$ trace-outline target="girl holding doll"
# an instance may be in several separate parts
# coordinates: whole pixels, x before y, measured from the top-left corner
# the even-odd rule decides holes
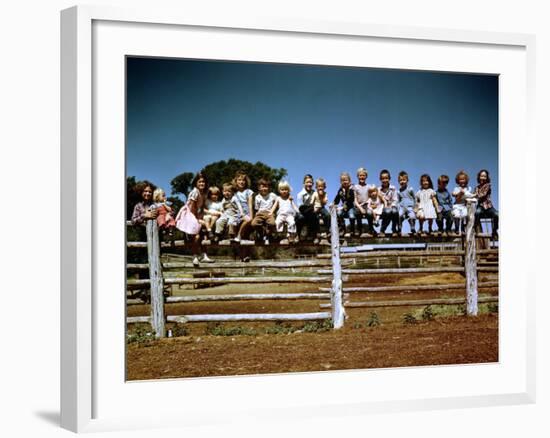
[[[165,192],[162,188],[157,188],[153,193],[153,198],[154,204],[151,206],[156,210],[157,214],[156,220],[160,230],[168,232],[169,236],[173,235],[173,229],[175,228],[176,224],[172,207],[171,208],[171,203],[167,201]]]
[[[455,233],[459,235],[461,226],[464,234],[467,217],[467,205],[466,200],[474,196],[470,186],[468,186],[469,180],[468,174],[463,169],[456,174],[455,181],[457,185],[453,190],[452,195],[455,199],[455,202],[452,208],[452,214],[455,224]]]

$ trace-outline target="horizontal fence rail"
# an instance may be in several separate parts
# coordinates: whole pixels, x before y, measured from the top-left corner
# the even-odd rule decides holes
[[[165,300],[168,303],[195,302],[220,301],[231,301],[254,300],[309,300],[330,299],[330,293],[282,293],[280,294],[256,294],[212,295],[183,296],[173,297],[169,297]]]
[[[207,314],[185,315],[171,315],[167,316],[167,322],[179,323],[198,322],[213,322],[236,321],[290,321],[313,320],[321,320],[331,318],[331,312],[316,312],[314,313],[298,313],[266,314]],[[147,316],[140,316],[138,317],[127,317],[127,323],[147,323],[151,322],[151,317]]]
[[[433,298],[435,299],[411,300],[407,300],[377,301],[353,302],[345,301],[344,306],[351,308],[369,308],[392,307],[408,307],[432,305],[463,305],[467,304],[466,298]],[[478,297],[478,303],[487,303],[498,302],[498,297]],[[328,304],[319,304],[320,308],[330,308],[331,304],[327,303]]]
[[[370,293],[377,292],[410,292],[428,290],[441,290],[466,289],[466,282],[461,283],[444,284],[424,285],[409,285],[387,286],[343,287],[343,292],[348,293],[357,293],[366,292]],[[478,287],[487,288],[492,288],[500,286],[498,282],[484,282],[478,283]],[[318,289],[323,292],[330,291],[330,288],[324,288],[322,287]]]

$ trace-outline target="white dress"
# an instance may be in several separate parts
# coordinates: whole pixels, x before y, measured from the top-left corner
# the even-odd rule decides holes
[[[437,213],[433,201],[433,197],[437,196],[433,189],[421,189],[416,193],[416,197],[418,208],[418,213],[417,215],[419,219],[437,219]]]
[[[464,195],[460,201],[456,201],[452,208],[452,214],[453,218],[460,219],[467,217],[467,208],[466,199],[474,196],[469,186],[463,188],[459,186],[454,188],[452,195],[456,195],[463,191]]]
[[[290,198],[285,200],[280,197],[277,197],[278,203],[278,207],[276,221],[275,219],[277,232],[282,232],[285,222],[287,225],[287,231],[292,234],[296,232],[296,228],[295,219],[296,211]]]

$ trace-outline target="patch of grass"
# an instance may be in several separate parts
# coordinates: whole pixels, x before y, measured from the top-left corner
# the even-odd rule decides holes
[[[235,336],[239,335],[254,336],[258,335],[257,331],[251,328],[239,326],[231,327],[227,327],[223,325],[218,322],[214,323],[208,323],[206,330],[206,334],[216,336]]]
[[[156,339],[155,337],[155,333],[150,327],[146,326],[139,326],[135,327],[133,331],[127,333],[127,337],[126,340],[128,345],[133,343],[138,344],[145,345],[149,344]]]
[[[187,327],[183,324],[175,324],[175,325],[171,327],[173,337],[187,336],[189,335],[189,331]]]
[[[332,330],[333,326],[331,319],[326,319],[322,321],[312,321],[305,323],[301,330],[306,333],[323,332],[327,331]]]
[[[405,313],[404,313],[402,317],[402,320],[404,324],[416,324],[418,320],[417,319],[414,315],[413,313],[409,312]]]
[[[369,327],[373,327],[378,326],[382,323],[381,322],[376,312],[371,312],[367,321],[366,324]]]
[[[498,303],[488,303],[487,306],[488,312],[491,313],[498,313],[499,309]]]
[[[280,321],[277,321],[274,326],[268,327],[265,329],[265,333],[268,334],[287,334],[292,333],[298,330],[297,328],[289,324],[284,324]]]
[[[433,321],[435,318],[435,313],[433,310],[431,305],[429,305],[425,307],[424,308],[422,311],[421,317],[423,321]]]

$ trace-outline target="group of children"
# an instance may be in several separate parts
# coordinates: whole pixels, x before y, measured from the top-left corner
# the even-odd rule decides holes
[[[437,190],[434,190],[432,179],[427,173],[420,176],[420,188],[416,193],[410,185],[407,172],[401,171],[398,176],[399,188],[390,184],[391,176],[389,171],[385,169],[379,173],[380,186],[366,184],[368,173],[366,169],[360,167],[357,172],[358,183],[352,186],[350,175],[344,171],[340,176],[340,188],[334,200],[335,205],[342,204],[338,211],[338,216],[341,226],[347,217],[350,223],[350,234],[362,235],[363,219],[367,219],[367,236],[384,236],[390,224],[393,237],[401,234],[403,222],[408,220],[411,234],[419,233],[425,236],[424,223],[427,223],[427,234],[432,234],[434,220],[437,224],[439,233],[443,235],[459,234],[464,231],[467,218],[467,199],[476,198],[478,202],[475,213],[476,227],[480,227],[480,218],[491,218],[493,239],[498,237],[498,213],[491,201],[491,186],[489,172],[485,168],[479,171],[477,177],[478,184],[473,191],[469,185],[469,176],[464,170],[459,171],[455,178],[456,186],[450,194],[447,188],[450,178],[446,175],[440,175],[437,181]],[[380,224],[379,234],[374,228]],[[419,224],[418,231],[416,227],[417,219]]]
[[[357,183],[353,185],[349,173],[343,172],[340,176],[340,187],[333,201],[330,205],[323,177],[315,180],[311,174],[304,175],[302,190],[297,194],[297,205],[291,195],[292,189],[286,180],[278,183],[277,194],[271,192],[270,181],[263,179],[259,180],[256,194],[252,191],[250,179],[244,171],[238,171],[232,182],[223,184],[222,189],[214,186],[209,187],[206,175],[198,173],[192,182],[193,188],[184,207],[175,215],[162,189],[156,189],[152,194],[152,202],[146,200],[146,196],[151,197],[150,188],[148,194],[142,193],[144,201],[136,206],[132,220],[135,224],[144,218],[155,218],[160,228],[170,234],[177,228],[193,236],[195,260],[198,264],[198,254],[202,250],[200,240],[205,233],[210,240],[218,241],[227,238],[237,242],[249,238],[252,232],[267,244],[274,232],[283,233],[286,227],[286,236],[280,243],[298,242],[303,227],[307,228],[308,233],[317,243],[320,237],[326,237],[326,233],[320,233],[321,223],[330,230],[330,215],[328,208],[332,205],[336,206],[340,232],[346,236],[363,234],[363,219],[367,220],[366,236],[384,236],[390,224],[392,235],[397,236],[402,232],[402,225],[405,220],[409,222],[411,234],[420,233],[424,235],[424,223],[427,223],[427,234],[433,233],[433,222],[437,224],[439,233],[446,235],[463,233],[467,217],[467,198],[477,198],[476,226],[483,217],[492,219],[493,237],[498,237],[498,214],[491,201],[491,186],[489,172],[483,168],[477,175],[478,184],[473,191],[469,185],[469,177],[465,171],[458,171],[455,180],[457,185],[450,194],[447,188],[449,177],[443,174],[438,178],[436,191],[429,175],[424,173],[420,178],[420,188],[416,193],[409,183],[408,173],[401,171],[398,176],[399,188],[390,184],[391,178],[390,172],[385,169],[379,173],[380,186],[367,184],[368,171],[361,167],[357,171]],[[211,261],[203,250],[202,261]],[[349,233],[345,226],[345,218],[349,219]],[[420,226],[416,230],[417,219]],[[380,227],[378,233],[374,227]]]

